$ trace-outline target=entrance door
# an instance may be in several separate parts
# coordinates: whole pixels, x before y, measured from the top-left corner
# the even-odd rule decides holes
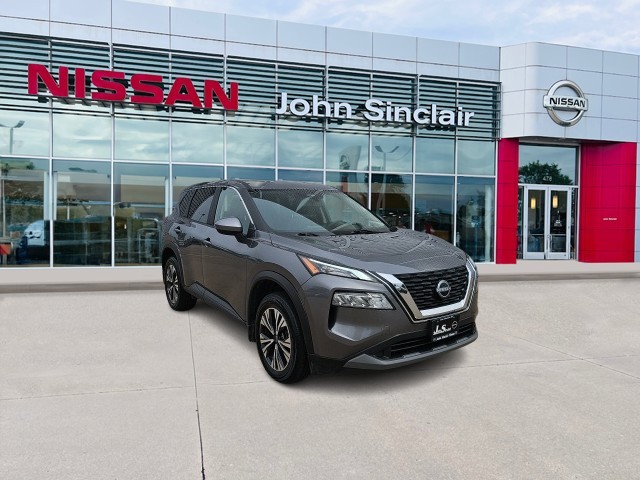
[[[570,259],[571,231],[571,189],[566,187],[550,186],[532,186],[524,187],[524,194],[526,203],[523,209],[523,259]]]

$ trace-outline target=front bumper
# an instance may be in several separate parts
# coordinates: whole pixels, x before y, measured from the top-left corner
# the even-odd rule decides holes
[[[431,356],[461,347],[474,341],[477,337],[475,322],[477,314],[477,281],[471,283],[468,301],[463,309],[453,309],[434,317],[416,319],[398,295],[382,283],[369,282],[326,275],[316,275],[302,285],[305,308],[308,313],[309,326],[313,344],[312,367],[315,371],[333,370],[337,367],[376,369],[387,369],[415,363]],[[394,310],[384,310],[338,307],[330,305],[334,291],[355,291],[383,292],[393,306]],[[453,315],[458,324],[458,332],[453,336],[438,342],[431,342],[433,322]],[[325,368],[330,365],[335,368]]]

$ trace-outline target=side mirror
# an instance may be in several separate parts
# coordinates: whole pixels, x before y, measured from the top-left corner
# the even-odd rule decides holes
[[[219,233],[227,235],[237,235],[243,233],[243,228],[241,223],[239,219],[235,217],[230,217],[221,219],[215,222],[214,226]]]

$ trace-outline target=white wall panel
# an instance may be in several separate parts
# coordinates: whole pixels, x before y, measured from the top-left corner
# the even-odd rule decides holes
[[[543,43],[527,43],[526,60],[528,65],[534,65],[550,67],[565,68],[567,67],[567,47],[563,46]]]
[[[638,120],[638,100],[619,97],[602,96],[602,117],[605,118],[631,120]]]
[[[527,44],[509,46],[500,48],[500,68],[503,70],[524,67],[527,65],[526,56],[526,52]]]
[[[89,1],[83,0],[51,0],[50,7],[50,17],[51,21],[66,22],[87,25],[111,27],[111,0],[93,0]]]
[[[327,52],[363,56],[372,56],[372,33],[360,31],[339,28],[327,27]]]
[[[276,46],[276,21],[267,19],[255,18],[232,15],[226,15],[226,40],[233,42],[246,43],[271,46]]]
[[[106,27],[88,26],[74,24],[51,22],[50,25],[50,32],[51,36],[56,37],[68,38],[80,40],[85,40],[108,43],[111,42],[111,29]]]
[[[457,66],[441,65],[426,63],[417,63],[417,73],[420,75],[434,76],[438,77],[457,78],[459,73],[459,69]]]
[[[638,77],[627,76],[605,73],[603,76],[603,95],[631,98],[637,98],[638,92]]]
[[[326,58],[326,54],[322,52],[307,50],[302,50],[286,48],[277,48],[277,58],[279,61],[286,62],[310,64],[321,65],[325,65]]]
[[[49,0],[2,0],[2,6],[1,15],[19,17],[30,19],[49,20]]]
[[[277,56],[277,49],[274,47],[241,43],[226,42],[226,54],[230,56],[264,59],[267,60],[276,60]]]
[[[49,22],[41,20],[32,20],[20,18],[8,17],[0,16],[0,31],[22,34],[48,36],[49,34]]]
[[[475,68],[459,67],[459,75],[461,79],[466,79],[480,81],[495,82],[499,82],[500,78],[500,74],[498,70],[489,70],[485,69]]]
[[[525,96],[525,91],[504,92],[503,90],[502,97],[502,112],[504,116],[509,116],[518,114],[522,114],[524,112]]]
[[[598,50],[574,47],[568,47],[567,54],[567,67],[570,69],[598,72],[602,72],[603,62],[603,51]]]
[[[503,115],[501,123],[501,134],[502,138],[516,138],[524,136],[524,114],[519,114],[515,115]]]
[[[602,91],[602,82],[603,77],[602,73],[570,69],[572,70],[567,70],[566,75],[567,79],[575,82],[583,91],[587,95],[601,95]]]
[[[372,63],[374,71],[376,70],[401,73],[416,74],[417,68],[415,62],[396,60],[382,59],[374,57]]]
[[[500,80],[502,83],[502,91],[505,92],[517,91],[521,91],[525,89],[525,68],[512,68],[514,69],[502,70],[500,73]]]
[[[546,112],[544,113],[525,113],[524,132],[524,136],[533,136],[560,137],[564,137],[565,129],[551,120],[551,119]]]
[[[277,46],[295,49],[312,50],[324,52],[326,48],[326,27],[289,22],[279,21],[277,24]]]
[[[218,54],[225,54],[225,43],[222,41],[197,38],[192,38],[177,36],[171,36],[171,45],[172,49],[195,52],[201,53]]]
[[[336,54],[332,53],[327,53],[326,58],[327,65],[331,66],[335,66],[349,68],[353,68],[372,69],[372,57],[357,56]]]
[[[600,117],[594,117],[584,116],[577,124],[570,127],[565,127],[565,134],[566,138],[582,140],[601,140],[602,136],[602,121]]]
[[[603,69],[604,73],[608,73],[624,75],[638,76],[639,73],[638,68],[638,56],[629,54],[604,51],[603,54]]]
[[[500,66],[500,48],[482,45],[464,43],[460,43],[459,61],[461,67],[468,67],[499,70]]]
[[[168,34],[170,18],[169,13],[169,7],[148,4],[138,3],[122,0],[113,0],[112,7],[112,22],[113,28]]]
[[[112,29],[112,35],[113,43],[138,46],[168,49],[170,46],[170,38],[168,35],[164,35],[128,30],[124,30]]]
[[[417,60],[420,62],[438,64],[459,66],[459,53],[460,45],[458,42],[454,42],[417,38]]]
[[[602,139],[610,141],[631,142],[635,142],[637,135],[637,122],[630,120],[621,120],[602,118]]]
[[[526,89],[534,89],[547,90],[557,81],[566,79],[567,69],[538,66],[526,66]]]
[[[375,33],[373,35],[373,56],[382,58],[411,61],[416,61],[417,55],[417,41],[416,37]]]
[[[224,40],[225,36],[225,18],[224,14],[177,8],[171,8],[171,33],[174,35],[203,38],[217,40]]]

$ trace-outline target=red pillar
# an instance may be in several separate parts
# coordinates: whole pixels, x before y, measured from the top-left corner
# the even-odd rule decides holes
[[[584,262],[634,262],[635,210],[636,178],[636,164],[637,150],[636,143],[618,143],[612,144],[595,143],[583,144],[581,152],[579,191],[579,229],[578,260]]]
[[[518,187],[519,139],[502,139],[498,143],[497,180],[496,245],[496,264],[516,264],[517,252],[518,226]]]

